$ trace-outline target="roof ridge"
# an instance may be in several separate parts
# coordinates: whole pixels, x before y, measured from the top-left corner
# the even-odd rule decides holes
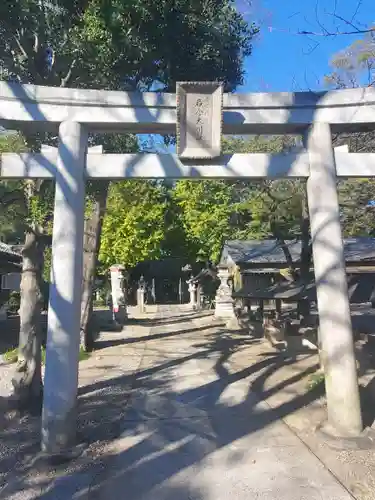
[[[21,254],[13,249],[12,246],[6,243],[0,241],[0,251],[3,253],[8,253],[8,254],[20,256]]]

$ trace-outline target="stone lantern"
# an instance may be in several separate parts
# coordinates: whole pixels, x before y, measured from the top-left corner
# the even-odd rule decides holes
[[[188,289],[190,296],[190,300],[189,305],[195,310],[197,307],[196,293],[197,287],[196,283],[193,282],[191,278],[190,280],[187,281],[188,285]]]
[[[224,319],[229,320],[235,320],[236,316],[234,308],[234,301],[232,297],[232,289],[228,282],[230,277],[230,273],[228,268],[225,264],[218,265],[218,273],[217,275],[220,280],[220,284],[218,288],[216,293],[215,304],[215,317]]]
[[[110,267],[111,287],[112,305],[112,309],[113,319],[116,323],[123,324],[127,318],[127,314],[125,286],[125,275],[124,277],[125,267],[120,264],[116,264]]]
[[[142,274],[138,282],[137,297],[137,305],[139,309],[140,312],[143,313],[145,312],[145,301],[146,283],[143,275]]]

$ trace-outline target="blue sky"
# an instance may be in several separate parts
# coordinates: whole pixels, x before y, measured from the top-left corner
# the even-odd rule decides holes
[[[362,35],[341,35],[333,37],[309,36],[295,34],[300,30],[322,32],[322,28],[332,32],[337,31],[352,30],[352,28],[332,15],[333,13],[356,24],[359,28],[365,28],[375,22],[375,0],[301,0],[297,1],[287,0],[253,0],[251,7],[248,0],[237,0],[237,6],[244,14],[247,20],[255,20],[262,30],[254,45],[253,53],[246,62],[246,74],[245,85],[237,90],[242,91],[290,91],[324,89],[323,77],[329,72],[329,62],[333,54],[346,47]]]

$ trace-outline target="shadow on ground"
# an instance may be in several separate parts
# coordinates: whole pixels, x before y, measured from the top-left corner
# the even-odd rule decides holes
[[[259,343],[259,339],[239,332],[228,332],[208,324],[198,327],[189,325],[189,319],[199,317],[195,314],[181,318],[143,320],[152,329],[146,340],[169,339],[194,333],[196,341],[189,353],[179,352],[157,364],[122,375],[88,384],[79,389],[79,416],[78,435],[80,442],[87,443],[87,453],[75,462],[52,469],[43,466],[43,472],[39,471],[37,486],[42,491],[51,483],[51,476],[62,475],[41,498],[67,498],[70,483],[75,484],[73,494],[68,498],[79,498],[87,486],[87,471],[97,470],[91,489],[92,498],[96,498],[106,480],[106,471],[112,470],[115,457],[103,452],[105,445],[125,434],[134,440],[134,445],[124,451],[120,461],[128,466],[127,470],[117,471],[119,475],[132,473],[144,478],[140,493],[145,494],[160,483],[191,466],[196,465],[214,449],[224,447],[247,435],[254,433],[313,401],[322,394],[321,385],[274,408],[266,407],[258,408],[259,401],[308,374],[303,371],[269,390],[264,388],[265,380],[286,364],[292,364],[296,360],[277,353],[269,353],[250,363],[246,368],[230,370],[227,365],[235,354],[250,345]],[[6,482],[6,471],[13,470],[17,477],[15,489],[19,491],[32,490],[35,479],[30,459],[38,450],[40,420],[26,416],[20,419],[12,418],[4,419],[0,436],[5,451],[0,458],[0,469],[3,473],[2,484]],[[185,363],[211,358],[216,360],[214,366],[215,378],[206,382],[203,378],[197,387],[177,391],[171,389],[171,372]],[[230,385],[247,380],[247,397],[236,404],[228,405],[220,399]],[[164,499],[204,499],[204,492],[183,490],[178,486],[163,494]],[[202,414],[209,415],[215,432],[213,437],[202,423]],[[165,331],[163,326],[184,323],[191,328],[182,327],[178,330]],[[117,339],[118,345],[132,344],[145,339]],[[117,344],[113,340],[98,342],[98,350]],[[151,397],[151,405],[139,403],[146,395]],[[166,419],[174,419],[176,424],[171,429],[166,423]],[[241,459],[241,452],[232,456],[233,463]],[[7,488],[1,492],[0,498],[6,498],[7,492]],[[156,407],[152,406],[153,396],[158,397]],[[315,366],[308,373],[312,373],[319,367]],[[252,416],[244,420],[243,414]],[[186,414],[180,412],[186,407]]]
[[[140,342],[151,342],[164,339],[168,342],[183,336],[192,336],[194,344],[187,352],[174,352],[154,365],[144,363],[146,358],[142,358],[137,369],[118,375],[86,384],[79,389],[78,412],[78,437],[80,442],[88,444],[86,451],[77,461],[52,467],[45,464],[31,466],[30,461],[38,450],[40,420],[26,416],[21,418],[2,417],[0,438],[4,450],[0,456],[1,486],[5,485],[8,470],[17,479],[9,484],[14,491],[38,491],[43,499],[83,498],[90,483],[90,499],[100,498],[109,480],[137,481],[140,498],[190,467],[197,466],[215,450],[226,447],[243,437],[253,434],[320,398],[323,393],[323,385],[319,384],[301,394],[291,392],[291,397],[274,407],[260,403],[317,371],[319,367],[314,361],[306,367],[294,370],[292,375],[271,386],[266,382],[281,369],[297,362],[297,357],[267,350],[249,361],[248,366],[236,365],[236,355],[250,346],[259,344],[260,339],[243,332],[228,332],[220,324],[207,323],[197,326],[191,320],[200,317],[195,314],[176,317],[138,320],[135,324],[149,328],[147,336],[102,340],[97,343],[97,351],[117,346],[131,346]],[[196,386],[176,391],[172,383],[175,370],[186,364],[207,359],[213,359],[215,377],[201,378]],[[206,499],[205,493],[170,483],[167,490],[163,489],[163,500]],[[239,402],[226,401],[224,396],[228,388],[245,383],[246,393]],[[119,454],[108,451],[108,444],[125,437],[132,444]],[[241,461],[244,452],[239,450],[232,453],[229,466]],[[212,424],[211,430],[204,423],[203,415],[208,415]],[[0,498],[10,498],[7,487],[0,492]],[[312,354],[298,357],[308,359]],[[0,400],[0,405],[6,406],[5,402]],[[51,478],[60,478],[51,483]],[[167,425],[173,419],[173,426]]]

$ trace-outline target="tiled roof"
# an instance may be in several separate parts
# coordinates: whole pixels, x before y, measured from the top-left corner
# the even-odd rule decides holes
[[[251,240],[245,241],[236,240],[226,242],[222,250],[221,262],[224,264],[229,256],[236,264],[257,264],[286,263],[285,256],[280,244],[277,240]],[[344,250],[346,262],[362,262],[375,260],[375,238],[361,238],[350,238],[344,239]],[[301,246],[301,241],[290,240],[286,242],[294,262],[298,262],[300,258]]]
[[[5,254],[16,256],[21,256],[20,252],[15,251],[11,246],[2,242],[0,242],[0,253]]]

